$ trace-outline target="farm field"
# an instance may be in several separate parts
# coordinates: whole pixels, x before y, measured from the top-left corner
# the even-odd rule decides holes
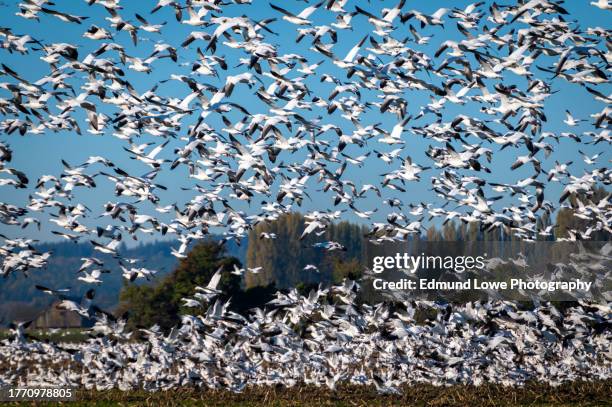
[[[77,401],[63,403],[70,406],[257,406],[388,406],[392,405],[427,406],[597,406],[612,405],[612,380],[593,382],[573,382],[554,387],[534,383],[530,383],[522,387],[507,387],[499,385],[437,387],[429,385],[405,386],[402,390],[403,394],[395,396],[377,394],[375,387],[359,386],[341,386],[334,392],[324,387],[300,386],[292,389],[255,387],[248,389],[241,393],[233,393],[225,391],[184,388],[168,391],[153,392],[137,391],[124,392],[116,390],[99,392],[83,390],[78,392]],[[31,402],[9,403],[9,405],[35,405]],[[35,404],[49,406],[58,404],[49,402]]]

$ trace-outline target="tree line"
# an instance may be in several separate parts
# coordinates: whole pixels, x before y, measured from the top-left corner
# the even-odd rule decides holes
[[[391,255],[399,252],[420,253],[432,253],[440,248],[440,242],[444,242],[446,252],[459,251],[477,253],[487,253],[489,257],[498,257],[524,250],[525,244],[522,238],[501,227],[487,228],[476,222],[471,223],[448,221],[439,226],[431,225],[420,234],[416,234],[407,241],[399,243],[373,244],[365,226],[344,221],[330,224],[324,233],[318,236],[312,234],[300,239],[305,227],[305,217],[298,213],[288,213],[273,221],[260,223],[250,231],[246,251],[246,271],[243,278],[231,273],[234,268],[243,268],[240,259],[228,255],[224,246],[213,240],[201,242],[193,248],[186,259],[182,259],[174,272],[153,283],[139,286],[126,284],[121,293],[121,303],[117,310],[118,314],[125,310],[131,310],[130,324],[134,327],[146,327],[157,324],[166,329],[176,325],[185,309],[180,299],[193,296],[196,286],[205,286],[219,266],[224,269],[220,289],[225,293],[219,298],[230,301],[230,309],[240,311],[267,304],[277,290],[296,288],[304,294],[319,284],[338,283],[346,278],[358,279],[371,263],[372,257]],[[587,221],[575,216],[578,197],[570,197],[570,207],[559,211],[550,233],[539,235],[537,240],[548,241],[569,236],[572,229],[583,229]],[[546,230],[552,221],[548,213],[544,212],[537,220],[538,230]],[[342,249],[329,251],[323,247],[315,247],[316,242],[333,241],[342,244]],[[595,202],[607,198],[606,189],[600,188],[589,198]],[[372,293],[365,290],[360,299],[366,301],[377,299]],[[599,231],[593,238],[600,240],[609,240],[609,233]],[[256,274],[247,270],[260,268]]]

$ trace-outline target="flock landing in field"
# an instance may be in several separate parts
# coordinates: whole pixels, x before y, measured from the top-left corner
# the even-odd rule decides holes
[[[89,16],[76,15],[70,9],[85,3],[39,0],[25,0],[3,9],[51,34],[38,36],[12,27],[0,27],[0,129],[5,135],[0,143],[0,188],[29,189],[27,202],[0,202],[0,221],[4,224],[0,254],[0,276],[43,271],[52,253],[36,250],[37,241],[22,234],[36,227],[71,241],[89,241],[96,251],[116,258],[127,281],[150,279],[156,272],[117,252],[123,241],[145,235],[176,237],[179,244],[171,254],[184,259],[190,244],[220,229],[227,240],[244,238],[255,225],[310,205],[302,237],[323,235],[328,225],[351,214],[371,223],[367,236],[372,243],[403,241],[423,231],[427,220],[477,222],[484,231],[501,230],[527,241],[556,236],[553,227],[538,220],[568,206],[580,221],[563,240],[587,240],[599,233],[612,233],[610,195],[595,198],[596,188],[608,189],[612,114],[609,77],[612,44],[608,28],[582,26],[589,21],[576,21],[562,1],[477,2],[462,8],[441,8],[430,13],[416,11],[404,0],[393,3],[336,1],[302,2],[163,0],[148,7],[109,0],[86,0]],[[349,282],[302,297],[293,291],[247,317],[233,313],[217,299],[218,272],[208,286],[184,299],[185,305],[208,309],[204,315],[185,315],[182,326],[165,335],[154,328],[145,331],[146,343],[128,343],[123,321],[95,307],[93,288],[79,302],[69,298],[69,287],[37,287],[60,300],[59,307],[96,319],[95,339],[80,345],[27,342],[22,334],[27,323],[13,323],[13,339],[0,345],[0,385],[17,381],[82,384],[87,386],[155,389],[198,383],[240,391],[245,385],[308,382],[334,387],[340,381],[374,384],[381,392],[397,392],[402,383],[421,382],[443,383],[522,382],[531,378],[553,383],[576,378],[607,378],[610,374],[610,306],[583,302],[563,311],[541,303],[529,312],[507,302],[478,303],[455,307],[402,301],[395,307],[358,305],[354,302],[357,283]],[[10,166],[13,156],[30,154],[11,147],[11,139],[63,132],[124,143],[112,157],[92,156],[80,164],[65,156],[60,174],[38,174]],[[91,285],[104,283],[105,263],[97,257],[87,257],[74,278]],[[91,208],[80,199],[81,191],[94,189],[104,182],[114,186],[114,199]],[[193,197],[186,204],[164,200],[185,181]],[[602,0],[578,6],[591,8],[588,13],[612,14],[610,1]],[[426,182],[439,203],[414,196],[414,187]],[[414,313],[419,306],[435,310],[426,324],[414,324]],[[571,107],[563,114],[545,109],[562,95]],[[321,250],[343,250],[341,242],[325,241],[314,244]],[[80,38],[62,34],[63,25],[83,27]],[[42,62],[47,68],[40,78],[29,67]],[[161,174],[174,176],[173,186],[158,180]],[[238,274],[260,272],[259,268],[227,270]],[[147,169],[137,172],[127,158]],[[588,116],[575,112],[593,108]],[[259,238],[277,238],[271,232]]]
[[[530,380],[556,385],[566,381],[610,379],[611,358],[610,306],[580,302],[562,311],[550,305],[540,305],[531,310],[521,310],[512,302],[469,303],[464,306],[440,305],[421,301],[371,306],[354,304],[358,283],[347,281],[344,285],[312,291],[306,298],[293,290],[286,294],[279,294],[266,309],[257,309],[245,317],[228,310],[227,303],[215,300],[204,315],[184,315],[181,326],[164,335],[157,326],[141,330],[145,341],[130,342],[124,320],[101,316],[91,330],[93,338],[84,343],[58,343],[26,340],[22,325],[15,327],[13,340],[0,342],[0,385],[73,386],[101,390],[116,388],[123,390],[142,389],[153,391],[188,386],[205,387],[241,391],[248,386],[267,385],[297,386],[305,383],[334,389],[341,383],[372,385],[381,393],[397,394],[404,385],[427,383],[436,385],[497,383],[507,385],[521,385]],[[430,316],[423,322],[423,314]]]

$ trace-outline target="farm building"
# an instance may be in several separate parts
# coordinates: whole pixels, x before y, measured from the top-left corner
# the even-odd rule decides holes
[[[33,328],[87,328],[93,326],[94,322],[92,319],[83,317],[76,312],[57,308],[58,300],[37,316],[32,325]]]

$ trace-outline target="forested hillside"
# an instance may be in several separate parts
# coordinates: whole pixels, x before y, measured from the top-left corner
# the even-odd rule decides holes
[[[247,287],[264,286],[274,283],[279,289],[303,285],[310,285],[320,282],[339,282],[345,277],[355,278],[371,265],[373,256],[390,255],[400,252],[433,254],[442,247],[439,242],[457,242],[445,245],[447,251],[458,250],[481,254],[486,253],[488,257],[508,256],[522,251],[527,242],[520,236],[521,229],[508,227],[484,227],[480,222],[466,222],[450,219],[437,226],[433,224],[403,243],[386,243],[375,245],[371,243],[372,232],[364,226],[347,222],[331,223],[321,236],[308,235],[305,239],[300,239],[305,228],[305,219],[299,212],[281,216],[278,220],[259,224],[250,232],[246,261],[247,266],[252,269],[262,268],[258,273],[245,273],[245,283]],[[580,217],[580,212],[585,202],[599,203],[608,199],[609,193],[603,188],[597,188],[592,196],[569,196],[567,207],[561,209],[554,220],[546,211],[535,220],[538,228],[549,232],[540,232],[537,237],[537,241],[551,241],[561,239],[581,240],[581,235],[576,236],[577,230],[588,230],[588,222]],[[589,237],[593,240],[604,241],[610,239],[610,234],[601,230]],[[341,244],[338,248],[329,248],[329,241]],[[512,214],[508,213],[508,224],[512,224]],[[317,268],[306,267],[311,265]]]

